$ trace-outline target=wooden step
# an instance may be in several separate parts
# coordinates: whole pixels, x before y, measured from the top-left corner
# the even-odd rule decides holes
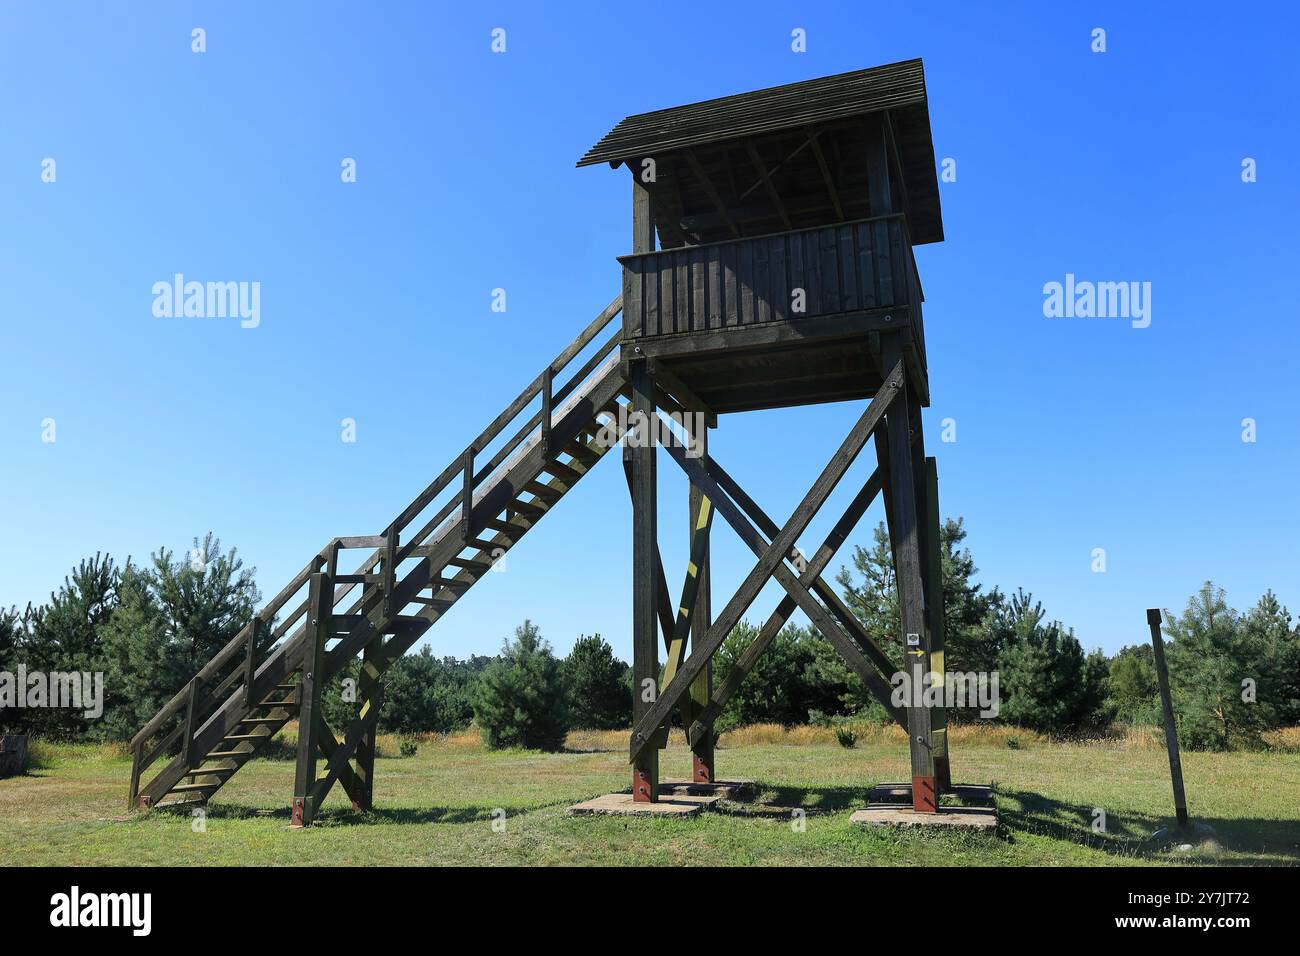
[[[544,470],[558,478],[567,482],[571,485],[581,478],[584,473],[576,470],[569,466],[556,461],[550,461],[544,466]]]
[[[241,740],[258,741],[265,741],[270,739],[274,736],[274,732],[269,734],[229,734],[222,738],[223,741],[237,741]]]
[[[426,597],[417,595],[411,598],[412,602],[445,610],[454,604],[455,600],[442,599],[431,597]]]
[[[538,481],[529,481],[524,486],[523,490],[528,493],[551,502],[558,501],[565,493],[567,489],[562,489],[542,483]]]
[[[449,560],[448,565],[480,574],[490,571],[492,566],[490,562],[485,562],[473,559],[469,559],[456,557]]]
[[[219,751],[210,753],[204,758],[205,760],[228,759],[238,759],[253,756],[254,751]]]
[[[170,793],[199,791],[219,788],[223,782],[215,782],[206,784],[179,784],[172,787],[168,792]]]
[[[547,509],[537,504],[526,502],[522,502],[516,499],[511,502],[507,507],[507,509],[523,515],[529,518],[540,518],[546,514]]]
[[[488,518],[483,522],[486,528],[490,529],[509,536],[513,536],[514,541],[521,537],[529,529],[519,524],[497,518]]]
[[[431,581],[430,585],[435,591],[444,588],[455,591],[464,591],[469,589],[473,585],[474,581],[464,580],[460,580],[440,576],[435,578]]]
[[[201,769],[187,772],[184,776],[203,776],[225,774],[234,774],[240,767],[219,767],[221,768]]]

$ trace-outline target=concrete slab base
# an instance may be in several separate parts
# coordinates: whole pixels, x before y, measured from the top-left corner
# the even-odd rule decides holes
[[[631,793],[614,793],[605,795],[570,806],[566,811],[571,815],[603,815],[689,817],[699,814],[707,806],[722,798],[716,795],[684,795],[667,798],[663,797],[655,802],[635,802]]]
[[[852,823],[871,826],[889,826],[902,829],[925,828],[964,831],[976,831],[993,832],[997,826],[997,810],[991,807],[941,807],[936,813],[917,813],[909,806],[873,806],[855,811],[850,818]]]
[[[659,792],[661,798],[676,798],[686,796],[714,796],[731,801],[740,801],[752,799],[757,791],[752,780],[725,780],[705,783],[686,781],[660,781]]]

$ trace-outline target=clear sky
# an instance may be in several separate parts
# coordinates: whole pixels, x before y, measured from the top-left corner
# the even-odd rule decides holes
[[[920,56],[925,62],[936,157],[956,160],[957,181],[940,185],[947,241],[919,249],[931,374],[928,450],[938,456],[943,512],[964,517],[983,583],[1028,588],[1090,648],[1144,641],[1146,606],[1178,607],[1208,577],[1244,609],[1269,587],[1299,611],[1300,387],[1296,379],[1297,15],[1294,5],[981,3],[499,4],[240,2],[98,4],[0,1],[0,605],[43,599],[78,559],[97,550],[139,558],[212,529],[256,568],[264,595],[272,595],[333,535],[378,533],[620,289],[615,256],[630,250],[628,173],[573,162],[623,115]],[[605,462],[428,635],[438,654],[491,653],[526,615],[564,652],[580,633],[599,632],[630,655],[630,511],[621,468]],[[723,417],[712,449],[771,514],[783,521],[862,409],[847,404]],[[154,317],[152,286],[179,273],[196,280],[260,282],[260,323]],[[1072,273],[1082,280],[1151,282],[1151,326],[1115,319],[1044,317],[1043,286]],[[686,485],[662,457],[664,559],[675,590],[686,558]],[[753,561],[721,522],[715,544],[715,607],[721,607]],[[853,491],[847,482],[802,543],[811,551]],[[749,614],[764,618],[779,597],[770,587]],[[495,287],[507,289],[507,313],[490,310]],[[956,442],[938,441],[943,418],[956,421]],[[357,182],[341,182],[343,158],[356,159]],[[356,442],[341,441],[341,419],[356,419]],[[506,53],[490,51],[494,27],[506,30]],[[206,53],[191,52],[193,28],[206,30]],[[1244,158],[1257,160],[1257,183],[1242,182]],[[793,29],[806,29],[807,52],[791,51]],[[1091,52],[1096,27],[1106,29],[1106,53]],[[1106,573],[1092,571],[1094,548],[1106,549]],[[1242,442],[1244,418],[1256,420],[1257,441]],[[867,542],[878,504],[856,536]]]

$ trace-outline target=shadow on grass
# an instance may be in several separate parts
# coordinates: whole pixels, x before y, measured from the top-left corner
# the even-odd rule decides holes
[[[401,824],[443,823],[458,824],[491,821],[496,807],[376,807],[369,811],[356,811],[340,807],[330,807],[316,813],[313,826],[359,826]],[[216,804],[207,806],[206,817],[213,820],[223,819],[228,820],[279,819],[288,822],[291,816],[290,807],[269,809],[227,804]],[[540,809],[540,806],[506,808],[506,815],[510,817]],[[175,812],[182,815],[190,812],[188,807],[182,811],[180,807],[161,807],[153,812]]]
[[[1251,863],[1263,865],[1300,865],[1300,836],[1287,821],[1251,818],[1220,819],[1193,817],[1192,823],[1206,824],[1214,830],[1215,843],[1201,844],[1202,836],[1179,837],[1171,832],[1170,841],[1151,840],[1152,834],[1163,828],[1174,829],[1174,818],[1138,813],[1106,813],[1104,833],[1092,829],[1097,808],[1050,799],[1039,794],[998,787],[996,794],[1001,822],[1009,840],[1015,841],[1016,831],[1041,835],[1119,856],[1134,858],[1170,858],[1189,863],[1214,862],[1225,852],[1251,854]],[[1192,843],[1192,850],[1170,857],[1167,852],[1170,843]]]

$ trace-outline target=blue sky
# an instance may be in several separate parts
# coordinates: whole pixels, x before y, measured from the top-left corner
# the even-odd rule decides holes
[[[929,452],[938,456],[944,513],[964,516],[983,583],[1032,591],[1091,648],[1144,641],[1146,606],[1180,607],[1203,579],[1214,578],[1244,608],[1269,587],[1300,610],[1294,214],[1299,208],[1293,6],[1186,4],[1172,17],[1140,5],[840,3],[626,4],[24,3],[0,2],[0,212],[0,605],[43,599],[79,558],[99,550],[139,558],[212,529],[254,566],[269,597],[333,535],[377,533],[619,290],[616,255],[630,251],[627,173],[573,162],[623,115],[920,56],[925,60],[936,155],[957,160],[957,181],[940,186],[947,242],[919,248],[934,406],[926,412]],[[437,654],[491,653],[526,615],[564,652],[580,633],[601,632],[624,657],[630,653],[630,512],[620,467],[606,462],[429,634]],[[724,417],[712,443],[717,456],[779,521],[789,513],[862,408],[840,405]],[[155,318],[151,287],[178,272],[195,279],[260,281],[261,325],[242,330],[236,320]],[[1152,283],[1152,323],[1043,317],[1043,284],[1065,278]],[[686,546],[685,482],[661,459],[663,550],[672,588],[678,587]],[[715,605],[721,607],[753,561],[721,523],[715,543]],[[802,543],[810,551],[853,492],[847,482]],[[769,587],[749,614],[764,618],[779,596]],[[357,183],[340,182],[342,158],[357,159]],[[489,51],[492,28],[506,29],[507,53]],[[1258,182],[1241,182],[1242,158],[1258,161]],[[941,419],[956,420],[957,441],[939,443]],[[507,289],[507,313],[490,311],[494,287]],[[340,441],[342,418],[357,420],[357,442]],[[1093,28],[1106,29],[1107,52],[1090,52]],[[207,52],[191,52],[192,28],[206,29]],[[807,53],[790,50],[794,28],[807,30]],[[1245,417],[1257,420],[1257,442],[1240,440]],[[1092,572],[1093,548],[1106,549],[1107,572]],[[41,182],[44,159],[56,160],[57,181]],[[41,441],[45,418],[55,419],[57,441]],[[867,542],[878,504],[856,536]]]

